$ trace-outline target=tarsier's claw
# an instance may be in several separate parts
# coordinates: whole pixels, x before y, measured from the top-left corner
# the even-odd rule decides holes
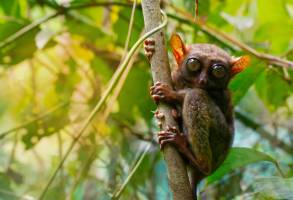
[[[157,103],[162,99],[160,95],[152,95],[153,100]]]
[[[158,142],[160,145],[160,149],[163,149],[165,145],[169,143],[173,144],[178,147],[179,151],[183,151],[182,152],[186,149],[187,144],[188,144],[186,135],[180,134],[179,130],[175,127],[173,127],[167,126],[165,131],[160,131],[158,134]]]
[[[171,143],[173,142],[175,137],[174,133],[167,131],[160,131],[158,134],[158,142],[160,145],[160,149],[164,149],[162,148],[166,145],[164,144]]]
[[[156,102],[163,100],[168,99],[168,95],[169,97],[172,90],[169,86],[160,82],[156,82],[153,86],[150,87],[150,94],[152,97]]]
[[[155,51],[155,40],[153,38],[149,38],[144,41],[144,46],[145,54],[149,60],[150,59],[151,59],[152,56]]]

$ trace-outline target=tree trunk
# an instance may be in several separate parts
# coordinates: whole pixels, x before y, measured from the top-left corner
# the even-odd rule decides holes
[[[169,182],[170,187],[173,194],[174,200],[192,200],[192,192],[189,181],[186,167],[184,162],[177,150],[172,145],[166,145],[163,151],[164,157],[167,165]],[[170,69],[166,47],[165,45],[164,34],[162,31],[160,31],[153,35],[155,42],[155,52],[150,61],[153,80],[155,82],[161,82],[167,84],[171,86],[171,82]],[[146,31],[150,31],[152,29],[156,27],[161,23],[160,2],[159,0],[142,0],[142,6]],[[172,126],[176,126],[178,127],[171,114],[171,109],[167,104],[160,103],[158,106],[159,111],[164,114],[163,127],[164,129],[167,125]]]

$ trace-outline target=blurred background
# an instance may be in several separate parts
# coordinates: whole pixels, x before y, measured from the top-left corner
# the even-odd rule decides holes
[[[148,199],[152,200],[171,199],[165,163],[154,138],[157,128],[153,115],[156,107],[149,96],[149,88],[152,84],[150,66],[141,48],[133,55],[127,69],[120,78],[113,91],[89,125],[84,129],[89,115],[101,98],[120,63],[128,51],[143,33],[144,25],[140,3],[133,9],[133,1],[82,0],[0,0],[0,198],[2,200],[22,199],[26,200],[43,199],[105,200],[110,199]],[[195,1],[172,0],[161,2],[168,15],[169,23],[166,29],[166,41],[174,31],[179,33],[187,43],[212,43],[218,45],[234,56],[251,55],[252,61],[250,67],[235,78],[230,85],[233,94],[236,122],[236,135],[231,155],[223,167],[200,184],[199,192],[202,199],[293,199],[293,98],[292,71],[293,49],[293,0],[199,0],[198,10],[201,23],[192,23],[195,12]],[[175,63],[169,49],[170,62]],[[281,60],[276,59],[269,56],[278,56]]]

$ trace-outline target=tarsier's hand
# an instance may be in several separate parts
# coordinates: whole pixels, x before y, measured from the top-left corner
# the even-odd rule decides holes
[[[155,51],[155,40],[153,38],[149,38],[144,41],[144,46],[145,54],[149,60],[150,60],[152,56]]]
[[[187,136],[179,132],[179,130],[175,127],[167,127],[167,129],[158,133],[158,141],[160,145],[160,149],[163,149],[166,144],[170,143],[176,146],[180,152],[184,153],[188,147],[188,143]]]
[[[159,101],[163,101],[169,103],[174,103],[172,102],[176,101],[176,94],[174,90],[169,86],[160,82],[157,82],[155,85],[150,88],[150,94],[154,101],[158,103]]]

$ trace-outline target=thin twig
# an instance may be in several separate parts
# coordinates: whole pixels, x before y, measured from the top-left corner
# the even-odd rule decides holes
[[[136,7],[136,2],[137,4],[136,0],[134,0],[133,3],[133,5],[131,14],[129,26],[127,36],[125,43],[124,52],[124,54],[122,58],[123,60],[127,54],[127,52],[129,45],[130,40],[132,31],[133,29],[134,18]]]
[[[68,194],[69,194],[66,199],[69,200],[71,200],[73,194],[76,189],[76,188],[82,179],[85,175],[86,172],[88,172],[93,161],[95,160],[96,156],[96,148],[93,147],[90,153],[88,158],[83,164],[81,167],[81,170],[79,170],[77,175],[75,177],[72,187],[70,189]]]
[[[121,187],[117,189],[115,193],[113,195],[111,199],[114,200],[118,200],[120,197],[122,193],[133,176],[137,170],[138,168],[141,164],[143,160],[147,154],[151,146],[151,144],[148,144],[145,148],[138,160],[136,164],[127,177],[124,182],[121,186]]]

